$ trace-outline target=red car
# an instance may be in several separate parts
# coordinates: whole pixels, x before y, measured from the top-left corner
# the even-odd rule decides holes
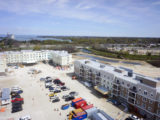
[[[21,98],[16,98],[11,100],[12,103],[18,101],[23,101],[25,99]]]

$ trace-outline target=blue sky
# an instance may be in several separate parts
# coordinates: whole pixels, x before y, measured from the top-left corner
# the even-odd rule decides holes
[[[40,35],[70,35],[103,36],[122,36],[145,37],[160,37],[160,0],[0,0],[0,34],[4,34],[8,32],[10,33],[17,34],[27,35],[31,34]]]

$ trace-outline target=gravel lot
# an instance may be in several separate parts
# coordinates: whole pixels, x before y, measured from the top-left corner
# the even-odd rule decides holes
[[[82,97],[89,103],[94,104],[94,106],[103,110],[108,114],[114,118],[120,119],[121,118],[128,115],[118,108],[114,106],[110,103],[106,102],[106,98],[102,97],[100,94],[93,90],[90,90],[80,83],[79,81],[71,79],[70,74],[73,73],[73,67],[69,70],[58,70],[51,66],[47,64],[39,63],[39,64],[32,66],[26,66],[23,68],[16,69],[12,68],[10,68],[14,71],[7,76],[5,77],[0,77],[0,88],[5,87],[11,87],[15,85],[16,85],[20,86],[23,90],[24,91],[21,96],[24,98],[23,111],[15,113],[11,113],[11,105],[8,105],[7,108],[6,112],[2,113],[0,113],[0,120],[5,120],[9,118],[15,118],[15,120],[17,120],[19,117],[24,116],[29,114],[32,118],[34,120],[67,120],[67,114],[74,108],[70,107],[69,109],[65,110],[61,110],[61,106],[66,103],[71,103],[69,102],[65,102],[62,98],[63,95],[67,94],[72,91],[76,91],[80,94],[76,97]],[[50,102],[49,98],[47,94],[49,94],[49,90],[45,88],[44,82],[40,82],[39,78],[43,77],[47,77],[45,76],[50,76],[54,78],[58,78],[62,81],[65,82],[66,86],[70,88],[70,90],[68,91],[64,91],[56,95],[60,97],[60,102],[54,103]],[[31,75],[27,73],[31,68],[37,69],[42,71],[42,73],[34,75]]]

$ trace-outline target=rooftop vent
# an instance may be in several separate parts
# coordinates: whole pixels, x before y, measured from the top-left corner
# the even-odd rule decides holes
[[[113,71],[120,73],[122,73],[122,70],[115,68],[115,70]]]
[[[85,61],[85,64],[90,63],[90,61]]]
[[[102,64],[101,63],[100,68],[104,68],[106,66]]]

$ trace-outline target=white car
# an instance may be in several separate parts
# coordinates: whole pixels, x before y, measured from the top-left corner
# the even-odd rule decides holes
[[[27,116],[24,116],[18,119],[21,120],[31,120],[31,119],[30,115],[25,115]]]
[[[13,92],[16,92],[22,90],[20,87],[15,86],[11,88],[12,93]]]

